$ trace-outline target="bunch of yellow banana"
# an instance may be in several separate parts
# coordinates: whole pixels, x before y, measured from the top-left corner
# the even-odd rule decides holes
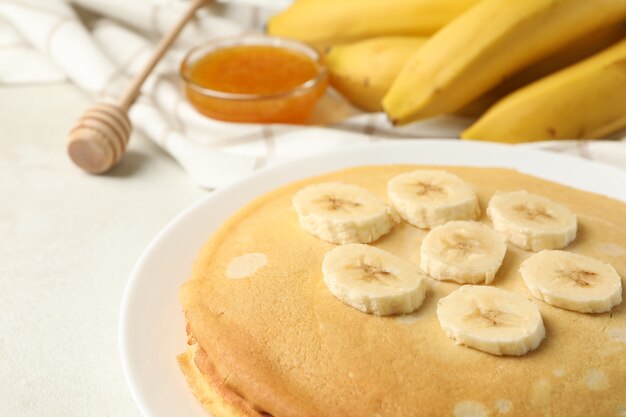
[[[428,39],[424,37],[388,36],[368,39],[351,43],[332,46],[326,56],[326,64],[329,70],[331,85],[355,106],[367,111],[382,111],[382,100],[399,72],[410,58]],[[516,90],[530,83],[573,64],[598,52],[626,36],[626,26],[620,23],[597,31],[581,40],[577,40],[551,56],[519,72],[496,87],[455,112],[457,114],[468,116],[479,116],[499,100]]]
[[[480,115],[479,120],[462,134],[462,138],[512,142],[552,139],[601,137],[626,126],[626,41],[619,43],[626,35],[626,0],[484,0],[480,1],[426,0],[300,0],[269,22],[269,32],[292,36],[330,48],[326,58],[332,85],[356,106],[369,111],[385,110],[393,124],[400,125],[429,117],[450,113]]]
[[[626,0],[484,0],[439,31],[413,55],[397,76],[383,102],[383,106],[392,121],[397,124],[402,124],[436,115],[452,112],[471,102],[520,70],[551,55],[570,43],[582,38],[603,27],[609,26],[626,18]]]

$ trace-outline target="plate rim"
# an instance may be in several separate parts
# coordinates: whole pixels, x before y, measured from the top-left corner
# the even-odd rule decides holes
[[[626,202],[626,171],[597,161],[587,160],[576,156],[514,145],[486,142],[462,141],[451,139],[418,139],[390,139],[383,141],[344,147],[282,162],[260,169],[226,185],[210,192],[178,213],[152,238],[139,257],[132,270],[122,295],[118,318],[118,348],[124,376],[133,400],[144,417],[160,417],[150,407],[129,357],[132,347],[132,330],[133,302],[142,281],[142,270],[146,268],[154,251],[185,219],[204,206],[217,202],[226,195],[255,182],[269,182],[271,188],[261,187],[237,206],[242,206],[273,188],[308,177],[329,172],[327,168],[310,170],[311,163],[330,158],[336,158],[353,153],[374,153],[381,148],[388,154],[376,153],[382,158],[378,165],[393,164],[408,164],[412,162],[395,162],[388,160],[390,152],[396,152],[413,148],[451,148],[460,151],[464,148],[474,151],[483,150],[487,152],[503,153],[517,152],[523,165],[533,166],[528,161],[541,162],[545,160],[565,166],[574,165],[605,173],[610,176],[623,177],[623,182],[613,181],[622,187],[614,193],[606,193],[569,184],[565,185],[604,195]],[[435,161],[428,162],[414,161],[413,164],[447,165],[455,165],[454,163]],[[329,170],[336,170],[353,166],[374,164],[347,163],[335,166]],[[274,176],[291,169],[295,169],[280,180],[275,180]],[[543,178],[547,177],[535,172],[523,171],[518,167],[512,167],[525,173]],[[466,166],[489,166],[487,165],[470,163]],[[547,178],[551,181],[562,182]]]

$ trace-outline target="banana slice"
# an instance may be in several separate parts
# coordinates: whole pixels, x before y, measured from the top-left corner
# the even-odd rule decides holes
[[[530,257],[521,264],[519,270],[526,285],[533,296],[549,304],[566,309],[586,313],[600,313],[609,311],[622,301],[622,292],[621,279],[613,266],[593,258],[573,253],[557,250],[544,250]]]
[[[491,286],[484,286],[464,285],[438,301],[437,316],[441,326],[446,335],[460,344],[485,352],[497,355],[505,355],[520,356],[537,348],[545,336],[545,330],[539,310],[534,303],[520,295]]]
[[[388,233],[400,220],[397,214],[382,200],[367,190],[357,186],[340,183],[321,183],[306,187],[298,192],[293,199],[293,204],[298,214],[301,227],[310,233],[325,241],[336,244],[359,243],[369,243]]]
[[[427,274],[433,278],[440,280],[449,280],[464,284],[491,283],[501,265],[507,249],[506,243],[503,237],[488,227],[477,222],[471,221],[452,221],[431,230],[424,238],[421,245],[421,256],[420,267]]]
[[[509,242],[523,249],[534,251],[546,249],[559,249],[566,246],[575,239],[577,231],[577,220],[575,215],[566,207],[541,196],[522,191],[513,192],[498,192],[491,199],[488,205],[487,212],[493,223],[495,230],[503,234]]]
[[[390,253],[372,246],[360,244],[351,244],[336,247],[325,254],[322,269],[325,284],[333,295],[343,302],[360,311],[381,316],[413,312],[420,307],[425,297],[426,283],[419,270],[416,266]]]
[[[472,188],[460,178],[446,171],[430,170],[418,170],[413,172],[397,175],[390,180],[387,187],[388,195],[392,205],[405,221],[417,227],[429,229],[452,220],[474,220],[480,215],[480,209],[476,195]]]

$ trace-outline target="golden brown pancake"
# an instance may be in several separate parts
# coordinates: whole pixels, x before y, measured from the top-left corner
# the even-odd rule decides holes
[[[533,299],[522,280],[517,267],[532,254],[510,245],[493,285],[512,291],[534,300],[541,312],[548,335],[538,349],[521,357],[498,357],[453,343],[440,328],[435,312],[437,300],[458,288],[458,284],[430,280],[425,303],[413,314],[396,317],[379,317],[358,312],[332,296],[323,283],[321,265],[324,254],[333,247],[302,230],[290,200],[305,185],[326,181],[338,181],[363,186],[386,200],[386,185],[390,177],[422,167],[396,165],[359,167],[335,172],[284,186],[251,202],[221,226],[199,254],[190,280],[182,286],[180,297],[191,332],[190,350],[178,359],[197,398],[218,417],[257,417],[267,413],[277,417],[306,417],[512,416],[577,417],[626,415],[626,307],[624,302],[606,314],[583,314],[557,308]],[[624,281],[626,274],[626,203],[578,190],[506,169],[453,167],[438,167],[458,175],[475,188],[483,211],[480,221],[491,225],[484,211],[490,197],[497,191],[527,190],[568,206],[578,217],[578,238],[565,249],[612,263]],[[419,265],[419,244],[427,232],[403,222],[373,244]]]

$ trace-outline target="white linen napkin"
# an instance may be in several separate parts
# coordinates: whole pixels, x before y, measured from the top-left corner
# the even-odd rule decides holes
[[[0,20],[0,85],[5,84],[39,83],[46,82],[58,82],[66,79],[65,74],[50,62],[48,58],[32,48],[11,25]]]
[[[269,164],[335,148],[391,138],[431,138],[436,137],[455,138],[472,120],[454,117],[441,117],[394,129],[380,113],[361,114],[331,90],[316,109],[311,126],[239,124],[218,121],[202,116],[185,101],[178,77],[178,66],[187,48],[216,36],[234,34],[261,29],[268,16],[286,5],[284,0],[223,0],[224,4],[218,4],[199,12],[195,20],[187,26],[176,43],[146,82],[140,96],[129,112],[133,125],[175,158],[195,182],[204,187],[213,188],[235,180],[252,171]],[[157,38],[167,31],[184,11],[187,2],[176,0],[73,0],[70,4],[60,0],[3,0],[0,7],[0,45],[0,83],[15,83],[57,81],[67,78],[99,100],[111,100],[117,97],[132,75],[141,68],[153,49]],[[588,159],[595,159],[626,168],[626,144],[622,141],[560,141],[531,144],[527,146],[575,154]],[[86,26],[75,10],[76,4],[98,14]]]

